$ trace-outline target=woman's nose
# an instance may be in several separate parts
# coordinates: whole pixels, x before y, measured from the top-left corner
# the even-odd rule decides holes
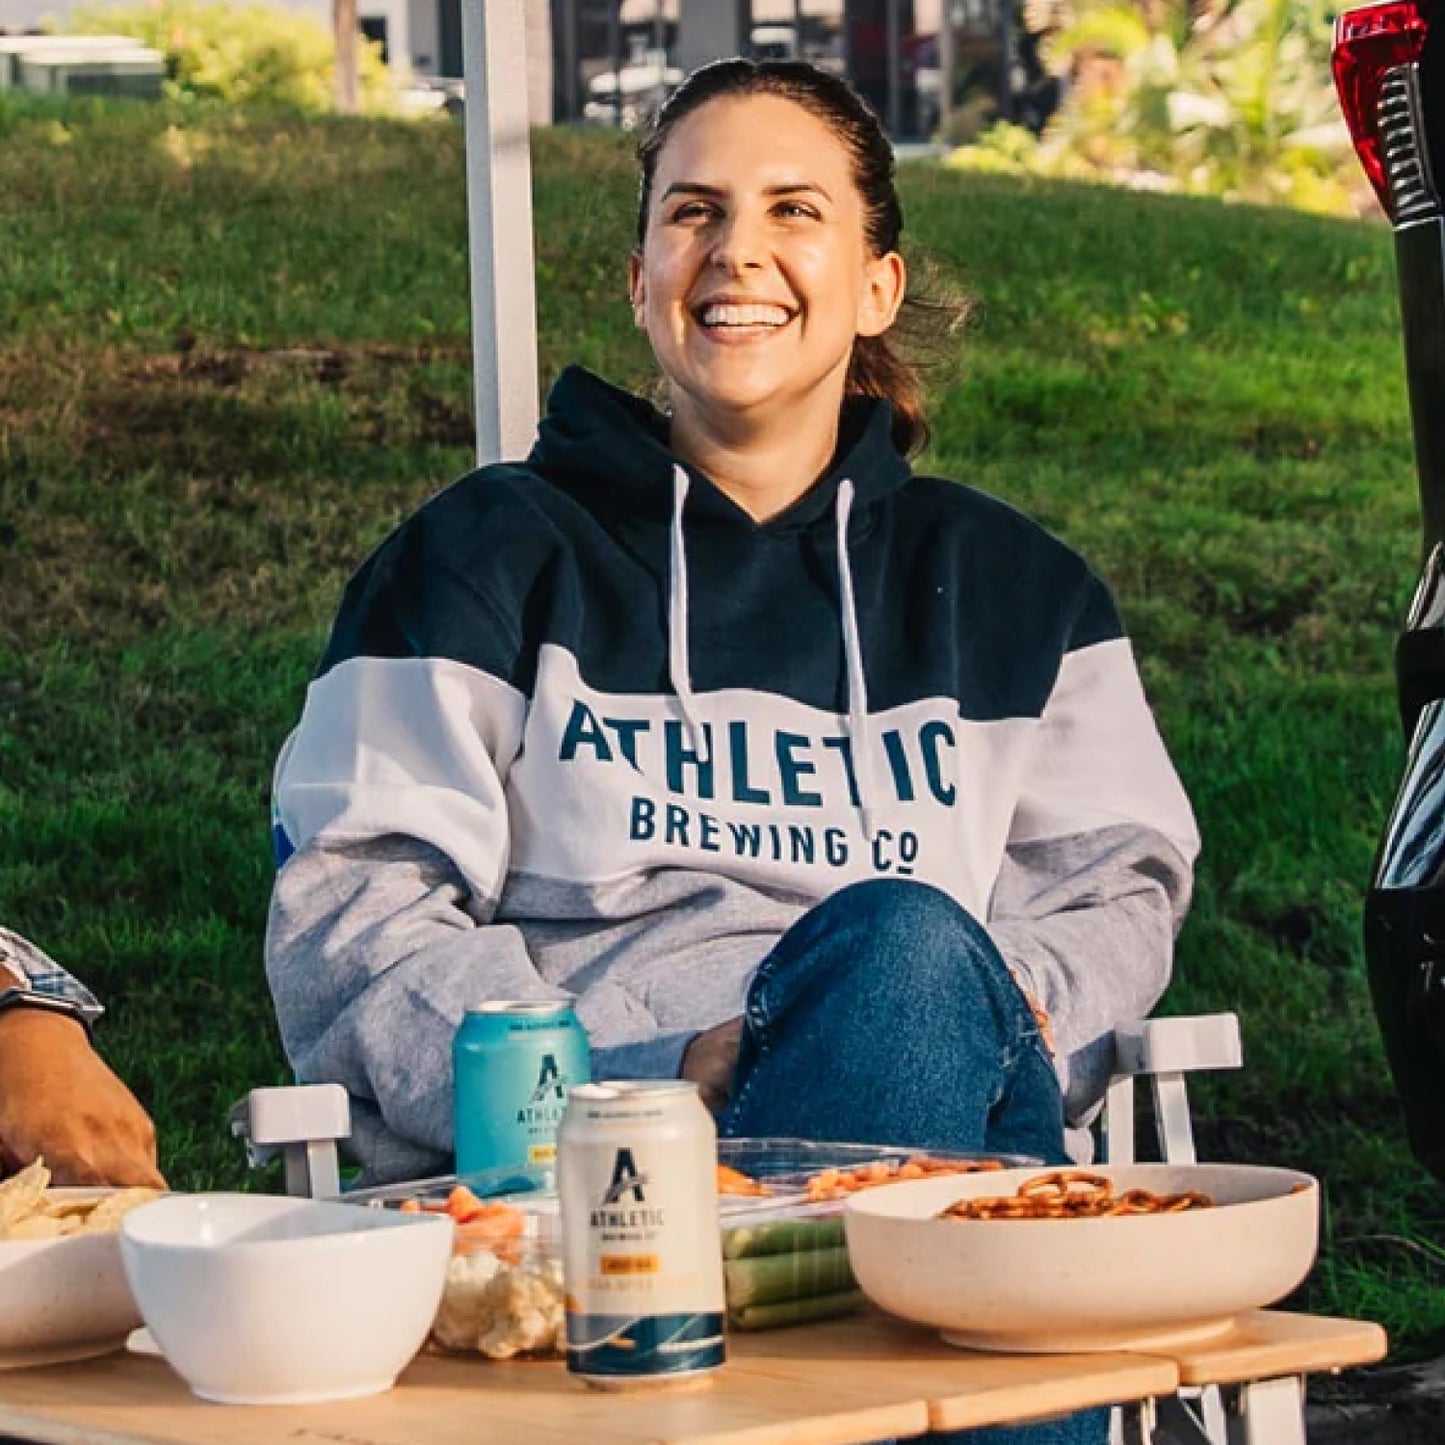
[[[736,214],[726,218],[717,229],[710,259],[715,266],[734,273],[756,268],[762,264],[764,252],[760,229],[754,221],[744,215]]]

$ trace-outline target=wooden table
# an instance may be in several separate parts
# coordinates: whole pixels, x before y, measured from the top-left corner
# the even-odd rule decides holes
[[[500,1364],[422,1356],[404,1373],[399,1388],[383,1396],[329,1405],[253,1408],[210,1405],[194,1399],[162,1360],[127,1354],[73,1365],[0,1373],[0,1436],[45,1445],[249,1445],[283,1440],[305,1445],[486,1445],[490,1441],[539,1445],[851,1445],[945,1429],[1014,1422],[1101,1404],[1145,1402],[1138,1427],[1152,1429],[1154,1399],[1171,1400],[1181,1384],[1233,1383],[1249,1390],[1294,1380],[1307,1371],[1364,1363],[1384,1355],[1385,1335],[1374,1325],[1263,1312],[1244,1317],[1230,1336],[1178,1354],[1129,1353],[1061,1356],[1011,1356],[953,1350],[929,1332],[875,1314],[783,1331],[732,1337],[730,1364],[705,1387],[689,1394],[609,1395],[586,1389],[553,1363]],[[1257,1419],[1278,1421],[1281,1395],[1275,1393]]]

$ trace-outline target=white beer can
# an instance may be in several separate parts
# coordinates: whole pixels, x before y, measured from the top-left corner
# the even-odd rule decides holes
[[[655,1387],[702,1377],[725,1362],[724,1297],[716,1174],[716,1128],[693,1083],[669,1080],[597,1083],[572,1087],[558,1136],[558,1186],[562,1219],[568,1369],[596,1387],[614,1389]]]

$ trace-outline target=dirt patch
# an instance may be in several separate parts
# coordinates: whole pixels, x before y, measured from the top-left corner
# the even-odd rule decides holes
[[[173,620],[313,624],[333,608],[340,584],[383,532],[469,463],[473,436],[467,348],[450,344],[412,346],[360,345],[276,348],[203,346],[184,336],[164,355],[118,351],[36,354],[0,351],[0,558],[8,583],[0,593],[0,641],[19,650],[58,637],[119,640]]]

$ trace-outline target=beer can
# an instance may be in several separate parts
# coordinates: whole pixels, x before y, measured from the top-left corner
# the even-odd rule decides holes
[[[468,1011],[453,1041],[456,1172],[464,1174],[490,1169],[552,1166],[555,1160],[557,1130],[565,1110],[568,1090],[590,1080],[590,1052],[585,1032],[568,1002],[498,1001]]]
[[[559,1135],[558,1184],[562,1222],[568,1369],[594,1387],[615,1389],[655,1387],[703,1379],[725,1361],[724,1294],[716,1172],[716,1128],[693,1083],[671,1080],[599,1083],[572,1089]]]

